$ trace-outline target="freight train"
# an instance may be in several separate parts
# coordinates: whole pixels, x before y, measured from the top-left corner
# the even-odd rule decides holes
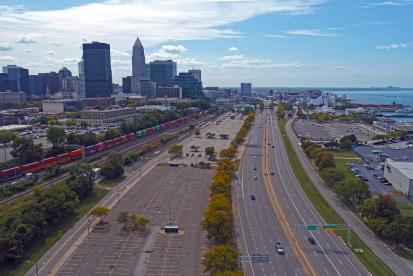
[[[83,149],[76,149],[60,155],[40,160],[40,161],[0,171],[0,183],[6,181],[21,177],[29,173],[35,173],[40,171],[46,169],[67,163],[76,160],[83,158]],[[190,116],[184,117],[148,128],[126,135],[89,146],[84,148],[85,152],[85,156],[89,156],[99,152],[104,151],[117,146],[131,141],[135,141],[136,139],[170,127],[173,127],[181,123],[198,116],[196,114]]]

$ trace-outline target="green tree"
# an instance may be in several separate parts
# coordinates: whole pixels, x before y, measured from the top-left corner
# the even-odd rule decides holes
[[[369,197],[370,196],[370,192],[367,184],[363,182],[359,181],[349,180],[345,180],[335,185],[333,189],[339,199],[348,204],[357,205],[363,202],[363,200]]]
[[[63,128],[51,126],[47,130],[47,134],[46,134],[48,141],[50,141],[52,143],[54,152],[57,153],[62,151],[62,147],[64,143],[66,138],[66,134],[64,129]]]
[[[6,130],[0,130],[0,143],[3,144],[4,154],[4,160],[7,161],[6,147],[7,145],[8,144],[13,141],[14,138],[15,140],[15,135],[12,131]]]
[[[78,196],[80,200],[82,200],[91,194],[92,194],[93,190],[94,181],[95,173],[90,165],[85,163],[78,163],[71,167],[69,172],[70,176],[66,181],[66,183],[72,191],[74,191]]]
[[[34,140],[23,138],[17,137],[19,138],[14,139],[13,143],[12,144],[12,151],[10,152],[13,157],[17,159],[20,164],[24,164],[37,161],[41,159],[43,154],[42,144],[35,145],[33,141]]]
[[[206,147],[205,152],[205,153],[209,158],[209,160],[214,160],[215,158],[215,148],[213,147]]]
[[[171,156],[173,158],[177,158],[182,156],[183,152],[183,145],[175,144],[171,146],[168,152]]]
[[[345,179],[345,175],[341,172],[339,171],[335,168],[327,167],[329,168],[325,168],[320,171],[320,175],[329,187],[333,187],[338,183],[344,180]]]
[[[86,121],[82,121],[81,120],[80,125],[83,129],[87,129],[89,125],[90,124]]]
[[[133,225],[134,229],[135,230],[142,233],[145,232],[149,224],[149,219],[143,216],[131,215],[130,215],[129,219]]]
[[[217,275],[217,273],[222,273],[225,271],[233,271],[237,270],[237,266],[238,264],[237,260],[239,255],[239,253],[235,247],[231,245],[217,245],[208,250],[205,254],[202,262],[204,266],[204,271],[212,274],[213,275]]]
[[[362,216],[362,217],[370,219],[384,219],[389,222],[392,222],[396,217],[400,216],[400,211],[397,206],[395,201],[391,195],[379,195],[377,198],[364,201],[359,207],[359,210]]]
[[[91,210],[89,214],[92,216],[94,216],[99,217],[100,221],[99,220],[99,224],[103,224],[104,222],[104,217],[108,215],[110,211],[110,209],[102,206],[97,206]]]
[[[124,170],[121,163],[122,161],[122,157],[118,152],[113,152],[109,155],[108,159],[103,165],[101,169],[101,173],[104,178],[109,179],[114,179],[119,177],[124,174]]]
[[[321,170],[325,168],[331,167],[335,167],[334,157],[332,153],[328,151],[324,150],[321,150],[317,155],[315,159],[315,163],[317,167]]]

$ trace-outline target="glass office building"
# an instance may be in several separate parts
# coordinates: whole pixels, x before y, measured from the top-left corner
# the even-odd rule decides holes
[[[106,97],[110,97],[113,91],[112,84],[112,76],[110,54],[110,45],[105,43],[94,42],[83,44],[83,52],[82,59],[79,64],[79,97],[84,98]]]

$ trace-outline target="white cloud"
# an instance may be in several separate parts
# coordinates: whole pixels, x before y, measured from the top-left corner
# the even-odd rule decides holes
[[[406,5],[413,4],[413,1],[411,0],[395,0],[391,1],[379,1],[368,3],[364,5],[361,5],[362,8],[367,8],[384,7],[395,7],[402,6]]]
[[[112,56],[121,57],[128,57],[131,55],[127,52],[121,51],[115,49],[111,49],[111,54]]]
[[[303,36],[322,37],[334,36],[335,34],[330,32],[326,32],[322,30],[318,29],[298,29],[294,30],[287,30],[283,32],[290,35]]]
[[[265,34],[265,37],[272,38],[285,38],[286,36],[285,35],[281,35],[269,34]]]
[[[36,40],[35,40],[31,38],[25,37],[23,37],[15,42],[23,44],[29,44],[36,43]]]
[[[227,49],[230,50],[228,51],[234,52],[238,50],[239,49],[235,47],[231,47]]]
[[[10,51],[14,48],[13,47],[10,43],[6,43],[0,42],[0,51]]]
[[[17,60],[17,58],[10,56],[0,56],[0,62],[16,62]]]
[[[409,47],[409,44],[403,43],[390,43],[392,44],[382,45],[377,45],[376,48],[378,50],[389,50],[394,49],[405,48]]]
[[[201,60],[194,58],[181,58],[177,60],[177,63],[181,66],[192,67],[196,66],[197,67],[204,67],[208,65],[207,63]]]
[[[221,59],[225,61],[229,61],[240,60],[244,59],[244,55],[240,54],[241,55],[233,55],[223,56]]]
[[[32,49],[29,48],[24,50],[26,53],[31,53],[36,52]]]
[[[181,54],[188,50],[187,48],[182,45],[163,45],[158,51],[153,53],[148,56],[149,60],[154,60],[159,59],[163,60],[168,59],[177,59],[181,57]]]
[[[264,59],[250,58],[245,56],[241,54],[242,55],[235,55],[225,56],[221,58],[225,62],[222,64],[222,68],[233,68],[244,69],[265,68],[295,68],[300,67],[303,65],[297,62],[291,63],[274,63],[268,59]]]
[[[63,44],[64,43],[56,42],[51,42],[50,44],[57,47],[61,47]]]
[[[56,54],[55,51],[51,50],[49,50],[42,53],[49,56],[54,56]]]
[[[63,44],[56,53],[56,57],[62,59],[65,55],[81,58],[81,50],[78,46],[81,38],[86,38],[87,41],[99,41],[109,43],[112,49],[131,49],[137,34],[146,48],[168,43],[187,40],[206,40],[231,37],[240,37],[239,33],[232,28],[233,24],[249,19],[255,16],[272,13],[293,14],[306,14],[312,12],[328,0],[218,0],[176,0],[172,1],[158,0],[102,0],[95,3],[82,4],[63,9],[29,11],[22,7],[5,6],[0,8],[0,37],[6,37],[13,41],[24,44],[33,43],[30,48],[39,53],[50,47],[50,41],[57,41]],[[21,56],[23,64],[39,61],[37,55],[24,55],[24,49],[16,49],[16,55]],[[41,64],[39,70],[49,71],[55,69],[46,64]],[[161,54],[174,54],[165,49]],[[114,74],[114,79],[119,80],[121,76]],[[37,33],[26,33],[34,29]],[[70,68],[76,73],[76,67]]]

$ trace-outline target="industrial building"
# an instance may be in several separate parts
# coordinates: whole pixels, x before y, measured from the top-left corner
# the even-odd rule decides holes
[[[413,162],[396,162],[388,158],[385,163],[384,172],[384,176],[392,185],[395,189],[403,193],[408,197],[413,197]]]

